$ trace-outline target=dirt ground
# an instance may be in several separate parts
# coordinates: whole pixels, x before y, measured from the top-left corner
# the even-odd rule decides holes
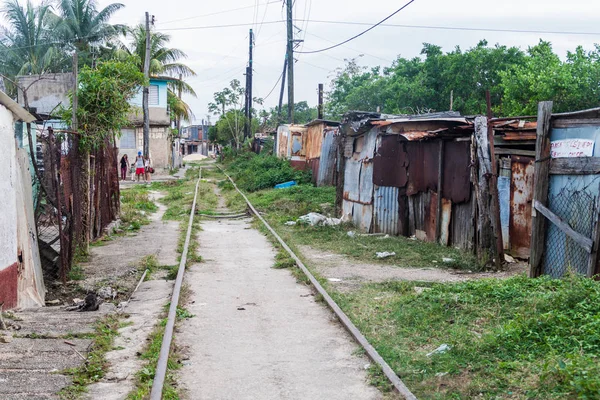
[[[380,282],[391,280],[404,280],[434,282],[455,282],[485,278],[506,278],[524,272],[526,268],[526,263],[520,262],[508,264],[506,271],[471,273],[449,269],[433,268],[408,268],[390,265],[364,263],[352,260],[342,255],[323,251],[309,246],[299,246],[299,250],[309,264],[322,276],[328,279],[335,288],[341,291],[347,291],[356,289],[365,283]]]
[[[184,398],[220,400],[239,399],[340,399],[382,399],[382,394],[374,387],[369,385],[365,368],[370,362],[356,352],[358,346],[334,318],[332,313],[315,299],[310,288],[297,282],[290,272],[273,268],[275,252],[267,238],[251,227],[251,219],[238,220],[203,221],[199,237],[200,247],[199,251],[205,262],[189,267],[185,280],[191,292],[188,310],[196,316],[182,322],[175,339],[185,358],[178,380],[184,391]]]

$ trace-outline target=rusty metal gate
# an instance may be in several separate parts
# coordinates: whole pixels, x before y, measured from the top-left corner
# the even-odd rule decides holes
[[[89,158],[89,193],[83,193],[81,182],[84,163],[88,162],[77,149],[74,135],[49,129],[44,129],[38,136],[39,143],[36,154],[37,164],[37,171],[34,184],[40,188],[36,205],[36,222],[41,259],[45,280],[52,281],[58,279],[66,281],[72,266],[77,244],[84,238],[92,240],[101,236],[108,224],[118,218],[119,208],[119,185],[117,165],[117,150],[110,140],[106,141],[103,147],[93,150]],[[86,226],[82,220],[82,206],[89,199],[89,212]]]

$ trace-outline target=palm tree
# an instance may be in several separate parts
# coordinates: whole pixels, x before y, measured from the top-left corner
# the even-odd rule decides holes
[[[113,3],[98,11],[98,4],[96,0],[59,0],[57,6],[59,12],[58,15],[54,15],[54,25],[56,29],[56,33],[64,40],[72,43],[78,52],[88,51],[91,45],[102,44],[126,32],[126,26],[117,24],[113,25],[108,22],[115,12],[124,7],[124,5],[119,3]]]
[[[57,43],[50,32],[50,19],[51,13],[49,4],[45,2],[36,7],[29,1],[23,6],[16,0],[7,0],[3,5],[2,11],[9,25],[5,27],[0,25],[0,70],[8,78],[5,82],[10,95],[15,95],[16,89],[9,80],[13,80],[17,75],[36,74],[41,74],[60,71],[67,66],[67,60],[60,48],[61,43]]]
[[[170,40],[170,36],[160,32],[150,31],[150,76],[159,76],[163,75],[173,78],[168,84],[168,101],[175,121],[178,127],[181,120],[192,121],[193,114],[188,104],[184,102],[181,98],[182,93],[197,97],[194,90],[183,78],[197,75],[191,68],[178,61],[188,56],[181,50],[167,47]],[[123,46],[120,53],[122,57],[132,57],[142,72],[146,51],[146,29],[144,25],[140,24],[130,30],[129,34],[130,38],[129,44]]]

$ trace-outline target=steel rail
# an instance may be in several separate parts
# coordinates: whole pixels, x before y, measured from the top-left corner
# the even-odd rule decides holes
[[[202,168],[200,168],[199,176],[196,185],[194,198],[191,210],[185,242],[183,249],[176,279],[172,295],[169,311],[162,342],[150,396],[150,400],[161,400],[165,377],[166,377],[167,366],[172,339],[176,316],[177,307],[179,302],[180,293],[187,260],[187,255],[190,241],[197,200],[198,190],[202,173]]]
[[[233,180],[221,167],[217,166],[225,175],[244,199],[253,213],[254,213],[288,253],[295,261],[297,265],[303,272],[336,315],[347,330],[363,348],[366,352],[370,359],[381,367],[383,372],[399,394],[407,400],[417,400],[416,396],[412,393],[387,363],[380,355],[332,298],[294,252],[259,213],[254,207],[246,196],[237,186]]]

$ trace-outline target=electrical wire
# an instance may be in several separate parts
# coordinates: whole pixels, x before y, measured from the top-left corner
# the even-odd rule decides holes
[[[570,35],[587,35],[600,36],[600,32],[589,32],[567,31],[530,30],[514,29],[492,28],[460,27],[445,26],[425,25],[393,24],[380,24],[380,26],[385,27],[410,28],[421,29],[446,30],[469,31],[495,32],[510,33],[522,33],[545,34]],[[310,20],[310,22],[315,23],[351,25],[368,26],[373,24],[365,22],[343,21],[319,20]]]
[[[278,85],[281,80],[283,76],[283,72],[282,72],[271,90],[270,91],[266,96],[262,98],[264,102],[273,92]]]
[[[344,45],[345,46],[340,46],[350,50],[355,51],[355,52],[369,56],[390,63],[394,62],[393,61],[388,59],[383,58],[354,48]],[[330,40],[314,34],[306,32],[306,35],[312,36],[314,37],[330,43],[337,43],[335,42]]]
[[[248,9],[255,7],[255,5],[250,5],[252,6],[247,6],[231,9],[200,15],[173,20],[169,20],[164,22],[160,22],[156,25],[162,25],[177,22],[200,18],[222,14],[227,13]],[[279,2],[279,0],[274,0],[264,3],[259,4],[261,5],[266,5]]]
[[[382,20],[360,33],[344,41],[326,48],[321,49],[312,51],[300,51],[297,53],[304,54],[319,53],[338,47],[355,39],[365,34],[383,23],[394,16],[414,2],[416,0],[410,0],[405,4],[397,10]]]
[[[237,24],[216,25],[202,26],[195,26],[191,27],[173,28],[161,29],[161,31],[171,31],[194,30],[210,29],[221,28],[240,27],[249,26],[253,26],[253,23],[241,23]],[[266,21],[262,24],[268,25],[266,24],[275,24],[279,23],[286,22],[285,20],[277,20],[275,21]]]

